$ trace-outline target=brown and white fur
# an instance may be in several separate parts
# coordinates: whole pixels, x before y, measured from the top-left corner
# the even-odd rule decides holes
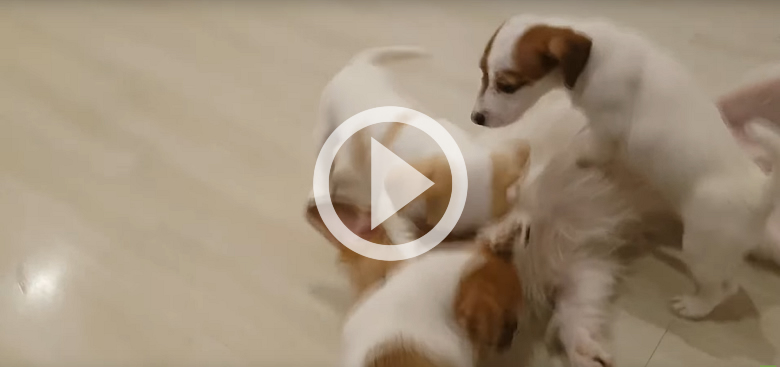
[[[512,263],[476,246],[467,244],[463,248],[450,250],[437,250],[403,262],[387,274],[386,280],[365,294],[354,306],[348,316],[343,329],[343,358],[341,367],[470,367],[492,352],[505,349],[510,345],[517,325],[517,314],[521,305],[521,284]]]
[[[383,224],[393,244],[409,243],[434,226],[442,216],[451,196],[451,180],[449,166],[441,150],[435,142],[420,130],[396,122],[372,125],[347,139],[343,147],[339,150],[331,170],[330,185],[331,199],[339,203],[355,205],[367,213],[371,202],[370,145],[372,137],[382,144],[434,182],[434,186],[389,218]],[[479,226],[504,214],[507,210],[506,197],[509,187],[523,175],[529,154],[528,144],[517,139],[499,147],[487,147],[477,144],[461,129],[446,120],[440,119],[438,121],[455,139],[465,159],[469,183],[465,208],[453,231],[454,236],[473,234]],[[415,103],[408,100],[395,91],[387,71],[381,64],[386,61],[422,55],[423,51],[416,47],[398,46],[363,50],[328,83],[321,97],[320,120],[315,131],[319,148],[344,120],[358,113],[371,108],[385,106],[415,107]],[[391,174],[387,181],[399,179]]]
[[[575,105],[585,113],[593,139],[580,162],[599,165],[617,160],[644,178],[667,199],[684,222],[683,248],[690,269],[697,283],[697,292],[674,298],[673,307],[680,315],[690,318],[704,317],[738,289],[733,280],[733,275],[743,255],[760,245],[767,246],[766,221],[780,188],[779,175],[767,177],[738,145],[724,124],[716,106],[696,85],[683,67],[641,37],[603,21],[580,21],[523,15],[509,19],[498,31],[490,43],[484,66],[487,81],[475,108],[476,121],[488,126],[500,126],[513,122],[544,94],[556,87],[566,87]],[[756,125],[752,133],[772,154],[775,161],[780,159],[778,137],[764,125]]]

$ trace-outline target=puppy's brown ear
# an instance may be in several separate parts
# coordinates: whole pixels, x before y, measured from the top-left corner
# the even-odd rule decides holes
[[[568,28],[552,28],[551,37],[548,46],[549,54],[556,60],[557,60],[563,74],[565,86],[570,89],[574,87],[580,75],[584,69],[589,58],[592,45],[591,39]]]
[[[517,272],[511,260],[503,259],[492,253],[487,247],[481,250],[485,261],[462,278],[458,290],[454,306],[457,322],[467,333],[472,343],[482,356],[493,351],[503,351],[510,346],[517,327],[517,315],[522,306],[522,286]]]

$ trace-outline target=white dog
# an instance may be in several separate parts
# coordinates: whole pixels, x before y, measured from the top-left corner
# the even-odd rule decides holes
[[[388,122],[372,125],[348,138],[336,156],[330,173],[330,191],[332,201],[361,207],[361,213],[370,213],[371,195],[370,143],[372,138],[382,144],[434,182],[433,186],[383,223],[391,243],[400,244],[410,242],[435,226],[443,215],[452,194],[450,169],[441,149],[428,135],[404,124]],[[327,138],[346,120],[358,113],[371,108],[386,106],[414,108],[416,104],[396,92],[387,69],[382,66],[387,61],[424,55],[424,51],[416,47],[396,46],[368,49],[360,52],[331,80],[322,93],[319,122],[315,128],[316,145],[320,150]],[[502,144],[479,145],[464,131],[448,121],[440,119],[436,121],[447,130],[457,143],[465,159],[468,173],[468,189],[465,207],[453,231],[455,236],[471,234],[484,223],[502,215],[508,210],[507,197],[508,188],[524,174],[529,154],[528,143],[515,139]],[[370,224],[370,216],[354,221],[357,226],[351,229],[356,233]],[[388,185],[404,179],[394,174],[398,170],[391,170],[386,180]]]
[[[485,228],[480,235],[481,242],[489,244],[496,252],[511,252],[523,283],[524,298],[527,302],[519,333],[530,333],[531,339],[546,337],[548,342],[560,343],[565,356],[572,367],[604,367],[613,365],[612,356],[605,344],[609,331],[609,308],[620,267],[616,251],[639,235],[635,227],[642,214],[632,202],[632,198],[640,188],[624,185],[624,181],[597,169],[581,169],[576,164],[577,153],[564,151],[550,161],[535,179],[528,183],[520,193],[517,204],[510,213],[500,221]],[[546,330],[546,335],[534,335],[534,330]]]
[[[780,191],[779,173],[768,178],[738,145],[723,122],[716,106],[697,86],[681,66],[641,37],[601,21],[578,21],[524,15],[512,18],[502,25],[489,42],[482,60],[483,84],[472,117],[475,123],[490,126],[502,126],[515,121],[543,95],[554,88],[565,86],[570,92],[574,105],[584,112],[594,139],[582,162],[593,164],[606,163],[614,158],[641,176],[662,193],[684,221],[683,247],[691,271],[697,283],[697,293],[674,298],[673,307],[680,315],[691,318],[705,317],[719,304],[738,289],[731,278],[743,255],[760,244],[766,245],[766,220]],[[753,126],[751,133],[771,152],[775,162],[780,158],[780,144],[776,135],[763,126]]]

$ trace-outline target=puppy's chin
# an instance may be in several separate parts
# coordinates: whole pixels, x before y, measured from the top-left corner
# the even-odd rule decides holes
[[[490,114],[486,117],[485,126],[491,128],[498,128],[505,127],[512,124],[522,118],[528,108],[515,109],[512,111],[506,111],[512,113],[496,113]]]
[[[507,126],[511,124],[511,121],[501,120],[503,119],[501,119],[492,118],[487,120],[485,126],[489,128],[499,128]]]

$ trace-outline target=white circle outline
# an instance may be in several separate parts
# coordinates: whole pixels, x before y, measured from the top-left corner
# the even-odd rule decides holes
[[[410,259],[428,252],[444,240],[454,228],[461,215],[465,205],[468,187],[468,180],[466,164],[462,153],[457,143],[447,130],[434,119],[418,111],[403,107],[385,106],[366,110],[351,117],[335,129],[322,146],[315,165],[313,185],[313,192],[316,205],[324,224],[337,240],[356,253],[376,260],[395,261]],[[441,148],[450,167],[452,175],[452,193],[445,213],[436,226],[423,236],[413,241],[404,244],[388,245],[380,245],[364,239],[356,235],[343,224],[336,213],[330,199],[330,168],[338,151],[348,138],[358,131],[369,126],[385,122],[399,122],[418,128],[432,138]]]

